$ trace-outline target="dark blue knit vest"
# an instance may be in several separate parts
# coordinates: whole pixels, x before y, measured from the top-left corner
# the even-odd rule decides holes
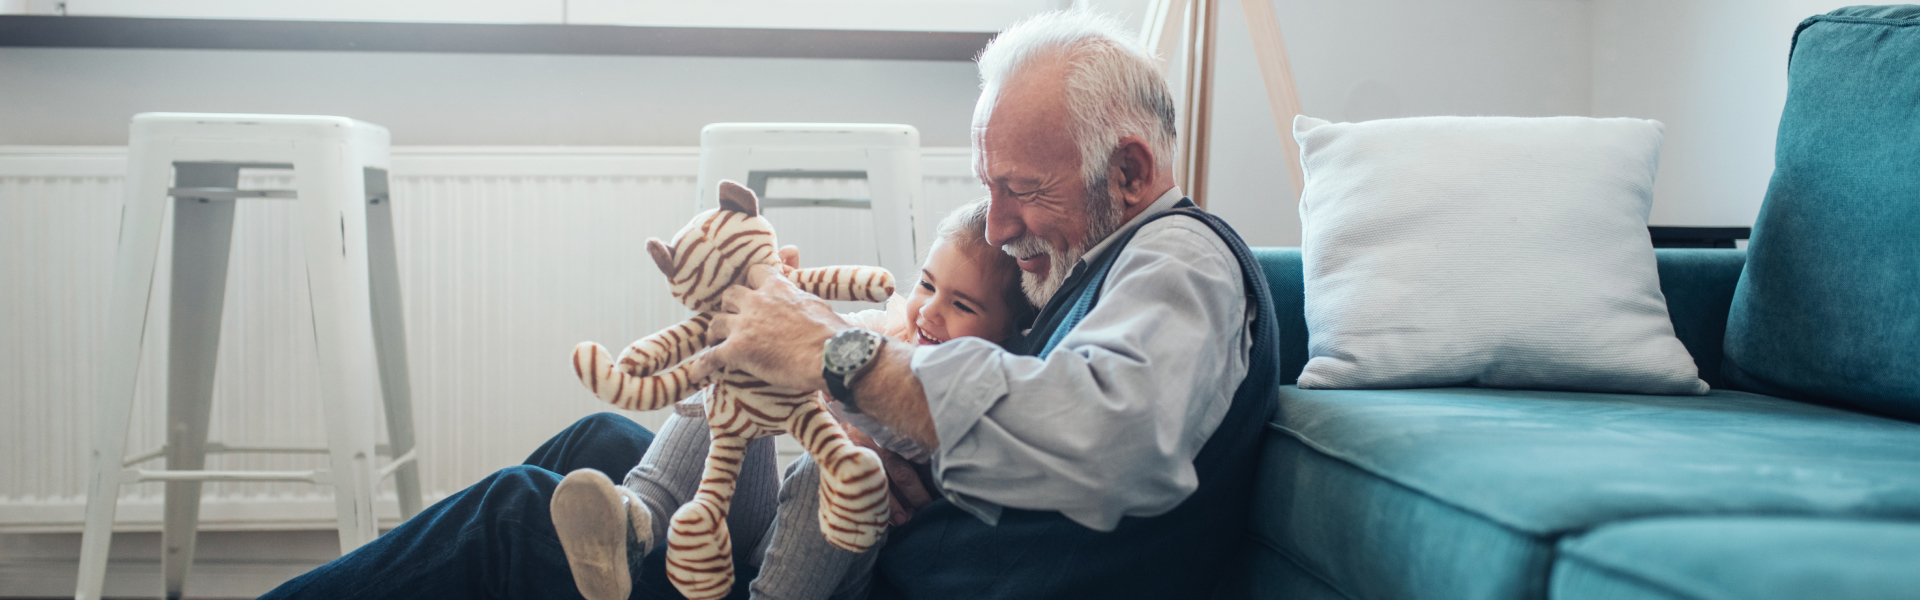
[[[1248,514],[1258,439],[1276,404],[1278,365],[1277,320],[1263,272],[1240,237],[1220,219],[1183,200],[1175,208],[1147,219],[1186,217],[1205,222],[1232,250],[1243,274],[1249,310],[1257,311],[1247,372],[1224,419],[1195,458],[1199,488],[1171,512],[1150,518],[1125,517],[1113,532],[1098,532],[1073,522],[1057,512],[1005,509],[997,526],[989,526],[943,499],[921,508],[909,523],[891,532],[878,562],[873,598],[1205,598],[1212,593],[1239,547]],[[1023,338],[1008,345],[1010,351],[1043,357],[1095,306],[1108,271],[1139,228],[1132,229],[1084,270],[1070,277],[1036,319],[1035,327]]]

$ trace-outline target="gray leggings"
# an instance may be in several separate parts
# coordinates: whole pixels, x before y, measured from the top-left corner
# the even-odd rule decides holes
[[[859,554],[834,547],[820,534],[817,513],[819,472],[811,457],[804,454],[787,467],[783,480],[777,474],[773,437],[750,441],[727,521],[736,547],[753,548],[747,559],[760,567],[759,575],[751,584],[752,598],[768,600],[860,599],[866,597],[879,546]],[[636,466],[626,476],[624,485],[638,494],[653,517],[653,530],[657,548],[665,540],[671,514],[693,496],[702,477],[711,439],[699,395],[677,406]]]

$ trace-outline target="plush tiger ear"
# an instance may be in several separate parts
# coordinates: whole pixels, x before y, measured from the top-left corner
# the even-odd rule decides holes
[[[721,209],[743,213],[750,217],[759,215],[758,199],[751,190],[732,181],[722,180],[719,185],[719,205]]]
[[[672,250],[656,238],[649,238],[646,244],[648,252],[660,270],[671,278],[674,274],[675,261]]]

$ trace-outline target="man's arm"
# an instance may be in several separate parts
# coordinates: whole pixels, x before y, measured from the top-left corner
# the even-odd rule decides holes
[[[1015,508],[1058,511],[1083,526],[1110,531],[1125,516],[1154,516],[1178,506],[1199,484],[1191,461],[1219,425],[1247,368],[1246,301],[1241,273],[1228,248],[1205,225],[1191,219],[1167,218],[1145,225],[1115,261],[1098,304],[1044,357],[1017,356],[975,338],[915,349],[912,367],[926,395],[939,441],[935,478],[949,496],[976,506],[979,501]],[[974,513],[990,519],[990,507]]]
[[[745,370],[773,384],[800,389],[825,389],[821,375],[822,353],[826,339],[851,326],[820,299],[805,292],[769,268],[757,268],[749,275],[749,287],[733,287],[723,294],[723,301],[730,314],[716,315],[708,330],[709,341],[722,340],[703,358],[705,370],[724,364]],[[868,371],[858,377],[853,386],[859,410],[905,437],[934,449],[939,445],[927,407],[925,393],[911,371],[912,345],[888,339]]]
[[[911,369],[913,346],[903,342],[888,340],[868,371],[854,382],[853,389],[859,411],[892,428],[895,432],[929,448],[939,448],[939,441],[928,407],[925,391]]]
[[[1173,508],[1198,485],[1190,460],[1218,425],[1246,368],[1245,292],[1238,266],[1225,246],[1205,225],[1176,217],[1145,226],[1117,260],[1101,302],[1048,358],[1016,356],[980,339],[964,338],[938,346],[913,348],[891,343],[855,387],[860,408],[902,435],[937,448],[937,478],[946,491],[1005,506],[1061,512],[1083,525],[1110,530],[1124,515],[1150,516]],[[755,273],[757,291],[737,287],[726,294],[732,314],[717,317],[708,335],[728,340],[715,347],[710,358],[784,386],[820,389],[821,350],[827,337],[847,326],[823,304],[781,281]]]

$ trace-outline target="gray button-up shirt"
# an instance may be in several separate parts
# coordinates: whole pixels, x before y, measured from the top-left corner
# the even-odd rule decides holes
[[[991,524],[997,522],[1001,507],[1058,511],[1079,524],[1110,532],[1124,516],[1155,516],[1173,509],[1199,486],[1192,460],[1223,419],[1247,370],[1251,331],[1242,272],[1229,247],[1208,226],[1195,219],[1168,218],[1140,227],[1145,218],[1173,207],[1183,196],[1177,187],[1090,251],[1075,267],[1076,273],[1107,251],[1121,232],[1140,228],[1113,264],[1094,309],[1045,357],[1018,356],[982,339],[968,338],[916,349],[910,367],[924,388],[940,446],[934,453],[935,481],[951,501]]]

